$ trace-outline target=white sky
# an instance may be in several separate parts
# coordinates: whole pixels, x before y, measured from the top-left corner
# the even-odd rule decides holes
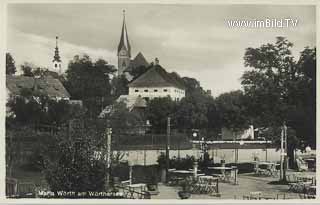
[[[133,58],[140,50],[150,63],[155,57],[159,58],[161,65],[169,71],[176,71],[182,76],[196,77],[205,89],[211,89],[214,96],[224,92],[241,88],[240,78],[244,70],[243,59],[245,48],[250,47],[257,47],[264,43],[273,43],[276,36],[284,36],[294,43],[293,51],[295,56],[307,46],[315,46],[316,42],[315,6],[243,5],[192,5],[138,4],[8,4],[7,39],[7,51],[11,53],[16,61],[17,67],[24,62],[30,62],[36,65],[51,68],[55,44],[55,36],[59,35],[59,46],[64,68],[65,68],[74,55],[86,53],[94,59],[103,58],[112,64],[117,65],[116,49],[119,42],[122,22],[122,9],[126,10],[127,27],[132,50]],[[298,26],[294,28],[229,28],[226,20],[235,19],[244,19],[289,18],[298,19]]]

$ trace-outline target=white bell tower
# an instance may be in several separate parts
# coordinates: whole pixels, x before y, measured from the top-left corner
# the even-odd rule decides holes
[[[52,63],[53,61],[53,71],[57,72],[58,74],[62,74],[62,67],[61,63],[62,63],[61,59],[59,55],[58,42],[58,36],[56,36],[56,44],[54,56]]]

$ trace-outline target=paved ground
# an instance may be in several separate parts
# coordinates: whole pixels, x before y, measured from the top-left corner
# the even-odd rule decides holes
[[[277,197],[277,194],[281,199],[285,196],[286,199],[300,199],[299,194],[290,192],[288,192],[288,185],[276,185],[268,184],[269,182],[278,180],[278,178],[268,177],[257,177],[252,174],[240,174],[239,177],[239,185],[234,185],[227,183],[219,183],[219,189],[221,197],[212,196],[204,194],[192,194],[190,199],[243,199],[243,195],[249,195],[250,192],[258,192],[256,191],[262,192],[262,195],[266,197]],[[182,189],[179,187],[166,186],[160,183],[159,188],[159,195],[153,196],[152,195],[152,199],[179,199],[177,192]],[[299,174],[311,176],[315,176],[315,172],[305,173],[299,173]]]

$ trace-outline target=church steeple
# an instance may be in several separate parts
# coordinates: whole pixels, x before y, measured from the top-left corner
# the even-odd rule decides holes
[[[131,54],[131,47],[129,42],[127,30],[126,26],[125,15],[125,10],[123,10],[123,21],[121,33],[120,42],[119,41],[117,56],[118,54],[118,75],[120,75],[128,68],[130,64]]]
[[[56,36],[56,42],[55,53],[53,61],[54,63],[54,61],[61,62],[60,56],[59,56],[58,41],[58,36]]]
[[[53,60],[53,69],[54,71],[59,73],[60,75],[62,71],[61,68],[61,59],[59,54],[58,41],[58,36],[56,36],[56,44]]]
[[[129,42],[127,30],[126,26],[125,17],[125,10],[123,10],[123,22],[121,34],[120,41],[118,47],[118,55],[120,51],[120,50],[124,49],[127,50],[129,57],[131,57],[131,47]]]

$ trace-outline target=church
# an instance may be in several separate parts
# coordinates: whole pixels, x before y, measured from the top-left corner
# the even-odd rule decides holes
[[[125,75],[128,80],[130,81],[128,85],[129,89],[128,95],[120,96],[120,99],[126,99],[126,96],[131,99],[136,98],[139,102],[141,97],[147,101],[154,98],[161,97],[171,97],[171,99],[178,101],[184,97],[185,97],[185,89],[183,85],[171,76],[167,72],[159,63],[159,61],[156,57],[155,61],[149,64],[141,52],[139,52],[135,58],[131,59],[131,48],[129,40],[129,36],[127,30],[125,16],[125,11],[123,11],[123,21],[120,39],[117,52],[118,60],[118,75]],[[147,71],[142,74],[133,80],[130,71],[140,66],[148,67]]]

